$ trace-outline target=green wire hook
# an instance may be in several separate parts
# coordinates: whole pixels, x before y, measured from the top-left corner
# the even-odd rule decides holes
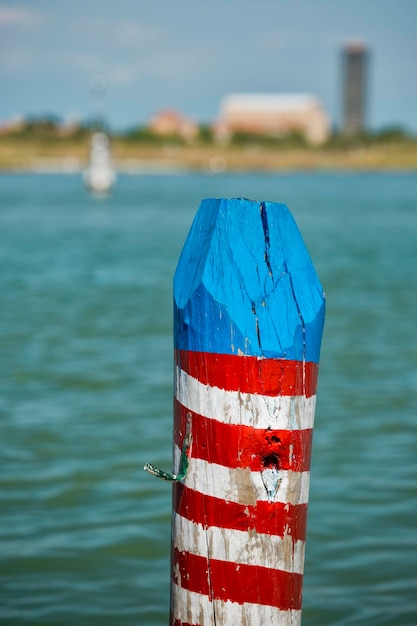
[[[175,474],[167,473],[149,462],[144,465],[144,470],[153,475],[164,480],[180,482],[184,480],[189,464],[189,457],[188,452],[191,445],[192,438],[191,431],[191,414],[189,411],[186,416],[187,420],[186,425],[186,432],[182,448],[179,466],[179,473]]]

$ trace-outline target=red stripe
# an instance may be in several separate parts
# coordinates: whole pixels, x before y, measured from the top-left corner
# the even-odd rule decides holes
[[[310,470],[313,429],[299,430],[285,430],[257,429],[250,426],[229,424],[205,417],[190,411],[175,400],[175,422],[174,435],[176,445],[181,448],[185,434],[187,413],[191,413],[192,419],[192,436],[191,457],[233,468],[249,467],[253,471],[261,471],[264,467],[264,460],[274,456],[278,461],[278,469],[289,470],[300,472]]]
[[[286,503],[259,501],[254,505],[245,505],[208,496],[188,488],[180,483],[174,483],[173,488],[173,510],[180,515],[193,522],[200,524],[205,528],[212,526],[243,531],[254,530],[259,533],[279,536],[283,537],[285,533],[291,534],[293,541],[306,541],[307,504],[293,505]]]
[[[211,601],[215,599],[240,603],[250,603],[273,606],[282,610],[301,609],[302,581],[304,577],[300,574],[258,566],[254,566],[210,559],[174,549],[173,554],[173,579],[177,585],[187,590],[208,596]]]
[[[202,383],[232,391],[240,391],[244,393],[255,393],[270,396],[286,396],[303,395],[310,397],[316,393],[317,385],[318,363],[297,361],[281,359],[270,359],[247,356],[241,356],[179,350],[175,350],[175,362],[183,371],[197,379]]]

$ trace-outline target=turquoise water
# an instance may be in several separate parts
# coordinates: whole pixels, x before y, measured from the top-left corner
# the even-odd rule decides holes
[[[0,623],[7,625],[168,625],[171,486],[146,474],[141,468],[147,460],[170,469],[172,434],[172,278],[183,242],[202,197],[242,196],[288,203],[302,232],[327,295],[327,315],[322,352],[314,439],[303,604],[303,626],[416,626],[417,615],[417,176],[409,174],[343,174],[121,176],[111,197],[99,200],[86,195],[78,176],[42,175],[4,175],[0,177],[0,456],[1,523],[0,528]]]

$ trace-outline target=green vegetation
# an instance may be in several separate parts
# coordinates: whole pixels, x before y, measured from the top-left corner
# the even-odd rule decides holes
[[[291,133],[280,137],[236,133],[226,142],[217,141],[210,126],[206,124],[199,126],[199,134],[190,142],[177,135],[162,136],[143,126],[130,129],[124,132],[110,133],[113,155],[118,167],[128,162],[129,166],[181,167],[197,170],[216,170],[221,162],[221,170],[260,170],[275,171],[285,169],[405,169],[417,171],[417,138],[399,127],[392,127],[353,137],[335,132],[324,145],[317,146],[309,145],[300,133]],[[84,124],[62,125],[60,120],[51,114],[37,118],[30,118],[7,128],[0,129],[0,169],[30,169],[44,164],[70,162],[82,168],[88,157],[90,137],[93,131],[105,127],[98,119]]]
[[[65,139],[70,140],[78,140],[89,136],[91,131],[90,127],[86,125],[76,124],[66,127],[61,124],[59,118],[56,117],[52,116],[43,116],[40,118],[29,118],[6,129],[0,130],[0,141],[4,138],[13,139],[19,141],[26,141],[35,140],[55,142]]]
[[[405,144],[416,143],[417,138],[408,133],[406,130],[398,126],[391,126],[378,131],[364,133],[356,135],[346,135],[342,133],[333,133],[324,146],[326,148],[332,149],[347,148],[353,148],[375,146],[387,144]]]
[[[186,142],[181,136],[174,134],[162,136],[154,132],[147,126],[138,126],[119,133],[109,131],[101,120],[92,120],[88,122],[64,126],[59,118],[51,113],[40,117],[30,117],[8,128],[0,129],[0,136],[24,140],[36,138],[46,140],[78,139],[88,137],[92,131],[103,129],[114,138],[131,142],[160,144],[173,143],[181,145]],[[370,132],[358,135],[350,136],[335,132],[322,147],[327,148],[346,148],[394,143],[414,143],[417,139],[400,126],[391,126],[375,132]],[[236,146],[251,146],[255,145],[298,148],[307,148],[309,145],[302,133],[294,131],[283,135],[273,135],[257,134],[246,132],[235,132],[230,138],[229,143]],[[216,140],[210,124],[200,124],[199,133],[194,143],[215,144]]]
[[[258,146],[284,148],[302,148],[306,149],[310,146],[302,133],[294,131],[283,135],[270,135],[239,132],[234,133],[229,141],[234,145],[239,146]]]
[[[208,124],[201,124],[199,127],[199,139],[202,143],[209,144],[213,144],[214,142],[214,136],[213,131],[210,125]]]

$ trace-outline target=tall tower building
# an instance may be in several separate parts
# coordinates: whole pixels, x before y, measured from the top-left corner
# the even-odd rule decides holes
[[[362,43],[353,43],[346,45],[342,52],[343,101],[343,133],[350,135],[357,134],[363,132],[366,128],[366,112],[367,98],[368,76],[368,51]]]

